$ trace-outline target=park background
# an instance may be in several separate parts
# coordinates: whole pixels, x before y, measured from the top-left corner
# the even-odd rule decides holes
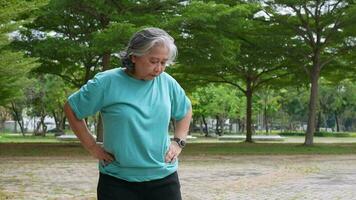
[[[175,38],[178,49],[178,57],[175,63],[166,69],[182,86],[191,100],[193,107],[189,144],[181,156],[181,176],[184,199],[319,199],[350,199],[356,195],[355,174],[351,169],[356,167],[355,159],[356,145],[356,8],[355,1],[338,0],[290,1],[285,0],[247,1],[218,0],[214,1],[157,1],[59,0],[0,0],[0,199],[95,199],[96,162],[81,147],[68,126],[63,110],[63,105],[67,97],[78,89],[99,72],[120,67],[120,52],[124,49],[132,34],[143,27],[158,27],[164,29]],[[103,131],[100,113],[86,120],[93,134],[101,143]],[[170,133],[174,130],[175,122],[171,120]],[[340,188],[336,191],[329,191],[330,186]],[[322,187],[325,180],[331,181]]]

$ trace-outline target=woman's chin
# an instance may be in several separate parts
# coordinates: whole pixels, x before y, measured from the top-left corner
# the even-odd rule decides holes
[[[143,80],[152,80],[156,78],[156,76],[152,75],[148,76]]]

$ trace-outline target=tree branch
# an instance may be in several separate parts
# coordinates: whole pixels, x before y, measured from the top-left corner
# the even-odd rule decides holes
[[[325,46],[326,46],[331,37],[337,33],[337,29],[340,28],[342,23],[340,22],[342,15],[342,11],[336,18],[334,25],[334,27],[330,29],[329,33],[325,36],[325,40],[322,45]]]
[[[186,78],[187,81],[195,82],[197,81],[201,81],[205,83],[222,83],[229,84],[236,87],[242,92],[245,94],[246,92],[241,86],[233,82],[229,81],[222,77],[221,76],[219,77],[223,79],[221,80],[212,79],[206,78],[194,78],[190,79],[188,77],[188,79]]]
[[[347,51],[353,48],[351,47],[346,47],[344,48],[340,48],[338,52],[339,53],[337,53],[332,56],[330,56],[330,58],[325,60],[325,61],[320,64],[320,69],[322,69],[328,64],[336,58],[338,54],[339,55],[342,54],[342,53]]]
[[[280,78],[294,73],[290,72],[288,73],[282,74],[278,76],[273,77],[260,81],[256,81],[257,83],[253,85],[253,89],[257,89],[258,87],[264,83],[268,82],[272,80]]]
[[[306,22],[302,15],[300,11],[300,9],[298,9],[294,6],[290,5],[291,8],[296,12],[297,16],[301,22],[303,27],[307,30],[305,32],[309,38],[311,46],[314,48],[315,48],[315,43],[314,38],[312,32],[313,34],[313,32],[309,25],[308,24],[307,20]]]
[[[241,91],[244,93],[246,93],[246,89],[245,91],[240,85],[233,82],[229,81],[223,76],[218,74],[218,78],[219,76],[222,80],[226,81],[224,82],[232,85],[236,87]]]
[[[78,83],[80,81],[75,81],[77,80],[71,78],[71,77],[58,73],[55,73],[51,72],[49,73],[60,77],[62,78],[62,79],[67,81],[73,85],[78,88],[80,88],[82,85]]]
[[[331,14],[333,12],[342,1],[343,0],[338,0],[334,5],[330,12]]]
[[[267,73],[280,69],[284,67],[284,65],[279,65],[281,66],[277,66],[273,68],[266,70],[265,70],[258,74],[255,78],[257,79],[264,74]]]
[[[302,6],[306,14],[308,20],[309,18],[310,20],[309,15],[313,18],[314,18],[314,14],[307,8],[306,4],[303,4]]]

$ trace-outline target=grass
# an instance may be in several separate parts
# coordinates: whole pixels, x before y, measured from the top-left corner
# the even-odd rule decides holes
[[[356,133],[354,132],[316,132],[314,135],[314,136],[319,137],[356,137]],[[305,136],[305,133],[303,132],[282,132],[284,133],[279,133],[279,135],[284,136]]]
[[[356,153],[356,143],[348,143],[347,141],[344,143],[316,143],[314,146],[308,147],[303,146],[302,143],[266,143],[262,142],[256,143],[246,143],[239,141],[225,142],[220,142],[214,138],[200,138],[199,141],[191,141],[183,152],[183,155],[253,155],[285,155],[308,154],[352,154]],[[53,134],[48,134],[44,137],[40,136],[34,136],[30,135],[26,136],[19,134],[0,133],[0,156],[65,156],[90,156],[82,147],[79,141],[58,141]],[[326,140],[331,140],[333,139],[327,136]]]
[[[308,147],[304,146],[300,144],[290,143],[246,143],[242,142],[240,143],[210,143],[206,144],[202,143],[193,144],[189,144],[189,147],[184,150],[184,155],[287,155],[310,154],[352,154],[356,153],[356,144],[352,143],[334,144],[316,144],[312,146]]]
[[[28,142],[32,143],[36,142],[43,143],[52,143],[57,141],[57,140],[54,135],[48,135],[44,137],[42,136],[35,136],[31,135],[23,136],[19,134],[0,134],[0,143],[23,143]]]
[[[46,134],[46,136],[34,136],[30,133],[26,133],[28,134],[24,136],[22,134],[12,133],[0,133],[0,143],[66,143],[65,141],[61,141],[57,140],[54,134]]]
[[[28,156],[51,157],[62,157],[87,156],[91,156],[86,151],[80,144],[76,142],[72,143],[68,142],[64,143],[33,143],[28,142],[24,143],[0,143],[0,157],[5,156],[23,156],[28,157]]]
[[[253,144],[243,143],[196,143],[188,144],[181,155],[188,156],[198,156],[221,155],[305,155],[326,154],[324,155],[333,154],[331,155],[340,154],[356,154],[356,144],[352,143],[334,144],[316,144],[310,147],[306,147],[299,144],[287,143],[289,144],[269,143],[251,143]],[[22,156],[29,157],[33,156],[40,157],[54,157],[58,156],[63,157],[73,157],[77,156],[84,157],[90,156],[79,143],[0,143],[0,157],[9,157]]]

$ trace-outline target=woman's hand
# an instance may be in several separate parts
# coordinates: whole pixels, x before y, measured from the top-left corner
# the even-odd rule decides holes
[[[108,152],[105,151],[100,145],[96,144],[95,144],[88,148],[88,150],[91,155],[104,163],[104,165],[106,165],[114,161],[115,159],[113,155]]]
[[[174,141],[172,141],[166,154],[165,161],[167,163],[171,163],[175,162],[177,158],[181,152],[182,150],[180,146],[179,148],[179,145]]]

